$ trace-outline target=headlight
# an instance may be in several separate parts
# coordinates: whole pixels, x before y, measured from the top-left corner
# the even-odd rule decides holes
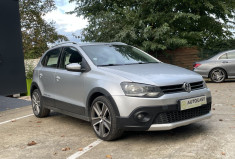
[[[156,86],[149,85],[136,83],[128,82],[125,82],[121,83],[121,86],[126,96],[144,97],[146,97],[155,98],[160,96],[163,95],[163,94],[160,88]]]

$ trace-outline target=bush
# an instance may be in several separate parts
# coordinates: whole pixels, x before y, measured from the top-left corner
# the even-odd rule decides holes
[[[25,69],[26,79],[33,79],[33,72],[35,67],[34,66],[34,65],[33,61],[28,60],[26,61],[25,62]]]

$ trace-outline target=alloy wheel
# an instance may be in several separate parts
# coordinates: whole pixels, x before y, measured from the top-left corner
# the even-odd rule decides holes
[[[36,114],[34,115],[38,115],[40,112],[40,97],[38,93],[39,92],[33,92],[32,99],[32,104],[33,112]]]
[[[99,135],[101,137],[105,137],[109,135],[111,128],[111,115],[109,109],[105,104],[106,103],[100,102],[102,101],[96,101],[92,107],[91,113],[92,125],[97,135]]]
[[[220,69],[216,69],[211,72],[211,77],[212,81],[217,82],[223,82],[225,78],[225,76],[226,76],[224,71]]]

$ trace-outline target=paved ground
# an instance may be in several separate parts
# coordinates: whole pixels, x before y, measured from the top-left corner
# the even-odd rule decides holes
[[[27,159],[38,158],[42,159],[51,158],[66,158],[75,153],[84,152],[87,148],[92,149],[79,157],[83,159],[103,159],[107,158],[120,159],[133,159],[138,158],[155,159],[160,158],[169,159],[173,158],[180,159],[222,159],[224,158],[231,159],[235,158],[235,89],[235,80],[221,84],[208,83],[208,87],[212,90],[213,102],[212,110],[213,116],[211,119],[199,122],[194,124],[169,131],[157,132],[128,132],[124,134],[122,138],[114,142],[101,142],[96,146],[87,146],[97,140],[89,123],[84,121],[56,113],[52,113],[50,117],[41,119],[31,116],[16,120],[11,119],[32,114],[31,106],[0,112],[0,159],[9,159],[22,158]],[[27,146],[27,144],[34,140],[36,144],[32,146]]]
[[[0,102],[1,100],[0,105],[0,111],[3,111],[11,109],[18,108],[23,106],[27,106],[31,104],[31,102],[29,101],[19,99],[15,98],[6,97],[2,96],[0,96]]]

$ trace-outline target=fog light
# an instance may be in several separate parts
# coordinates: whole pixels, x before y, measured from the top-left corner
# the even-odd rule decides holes
[[[140,120],[142,120],[144,117],[144,115],[140,113],[140,114],[137,115],[137,119]]]
[[[148,122],[150,119],[150,115],[146,112],[137,112],[135,115],[135,120],[139,122]]]

